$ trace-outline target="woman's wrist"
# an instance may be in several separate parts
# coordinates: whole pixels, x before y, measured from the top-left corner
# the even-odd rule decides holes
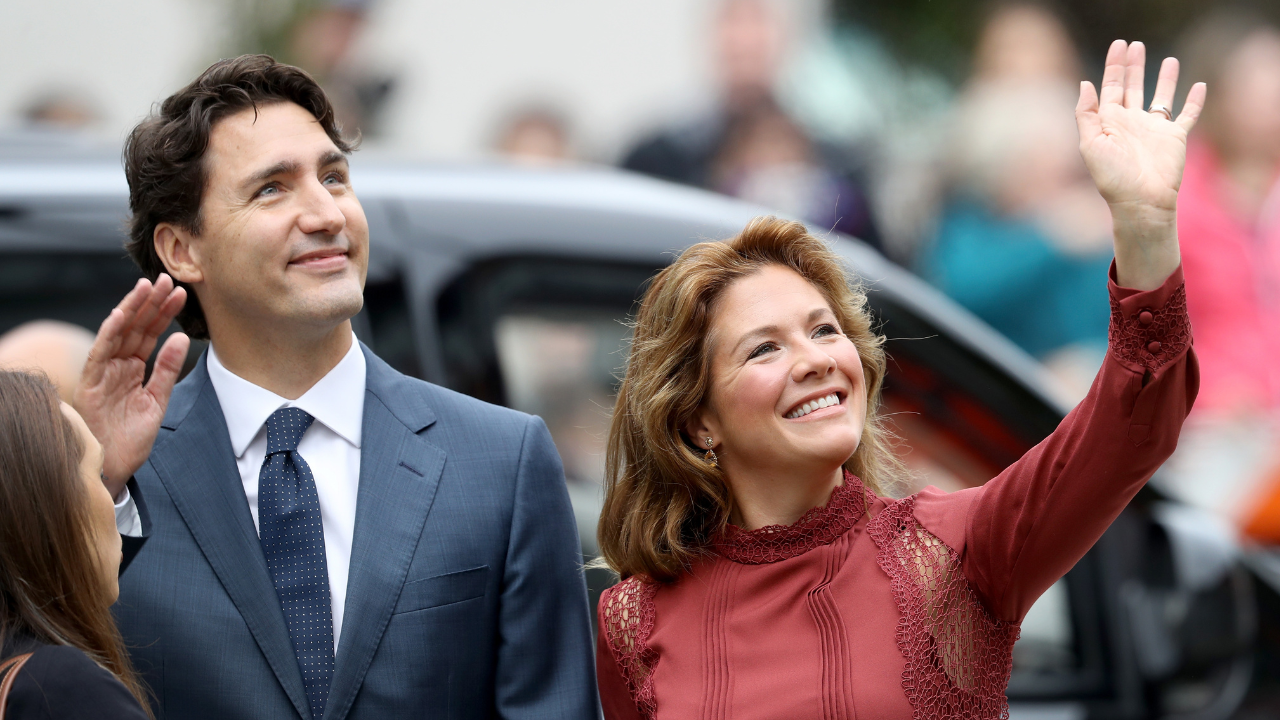
[[[1180,264],[1180,257],[1175,209],[1118,203],[1111,205],[1113,224],[1117,281],[1121,286],[1146,291],[1158,289]]]

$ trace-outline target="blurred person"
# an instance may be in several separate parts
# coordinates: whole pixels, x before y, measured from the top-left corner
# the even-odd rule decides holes
[[[728,121],[721,147],[711,163],[710,188],[769,208],[792,217],[803,219],[827,230],[837,230],[872,242],[876,240],[867,201],[860,188],[849,179],[832,172],[819,161],[815,145],[802,127],[791,118],[770,98],[761,98],[754,106],[739,113]]]
[[[1041,4],[1020,2],[998,4],[982,27],[974,55],[974,80],[978,82],[1029,82],[1036,83],[1057,80],[1075,85],[1082,73],[1078,53],[1062,18]]]
[[[334,106],[339,124],[348,131],[372,136],[378,133],[380,114],[396,85],[393,77],[372,74],[359,68],[353,60],[353,48],[367,25],[369,9],[374,0],[322,0],[311,10],[304,14],[292,30],[288,42],[288,56],[297,65],[312,74],[325,90]]]
[[[1076,112],[1080,149],[1113,218],[1115,259],[1105,284],[1112,302],[1111,347],[1087,396],[1047,438],[986,485],[948,494],[933,488],[896,500],[906,476],[883,424],[880,389],[889,366],[863,291],[847,277],[840,258],[800,223],[759,217],[731,240],[695,244],[652,279],[642,299],[609,436],[605,505],[598,531],[604,558],[623,579],[599,600],[598,675],[606,719],[638,720],[699,717],[770,718],[852,717],[948,720],[1007,717],[1012,650],[1031,605],[1078,562],[1172,452],[1196,394],[1199,377],[1186,310],[1176,222],[1177,194],[1187,143],[1207,90],[1197,83],[1176,121],[1146,109],[1143,90],[1145,48],[1117,40],[1109,50],[1100,92],[1082,82]],[[1171,57],[1161,67],[1152,107],[1172,103],[1179,72]]]
[[[559,458],[543,421],[399,374],[354,338],[350,319],[362,308],[370,232],[349,169],[350,141],[343,137],[325,93],[306,73],[262,54],[219,61],[164,101],[130,133],[124,153],[132,214],[127,250],[146,275],[102,324],[74,404],[105,446],[103,478],[117,502],[117,524],[123,535],[152,537],[121,585],[117,618],[135,663],[157,692],[156,715],[184,718],[412,718],[443,712],[468,717],[595,719],[599,711],[591,671],[590,620],[575,524]],[[165,328],[175,317],[186,333],[211,342],[192,371],[174,386],[189,335],[175,332],[160,349],[150,381],[143,383],[143,366]]]
[[[91,127],[100,121],[100,115],[94,105],[81,94],[68,91],[54,91],[40,95],[29,102],[22,111],[22,119],[25,126],[32,129],[59,131],[79,131]]]
[[[1178,219],[1188,288],[1187,299],[1203,373],[1202,396],[1188,425],[1188,436],[1170,465],[1169,486],[1181,497],[1222,513],[1256,538],[1280,544],[1280,196],[1280,28],[1264,19],[1240,13],[1217,13],[1195,23],[1181,43],[1190,77],[1213,84],[1215,99],[1189,145],[1187,167],[1180,194]]]
[[[816,141],[777,104],[775,90],[785,53],[783,22],[774,6],[765,0],[724,0],[716,9],[712,32],[718,85],[713,107],[708,113],[681,121],[641,140],[623,156],[623,168],[665,179],[738,195],[829,229],[834,227],[877,245],[878,235],[865,199],[857,153]],[[815,197],[801,197],[811,191]]]
[[[562,114],[546,108],[534,107],[515,111],[503,122],[494,142],[494,148],[499,155],[514,162],[531,165],[544,165],[561,163],[574,159],[575,154],[571,148],[569,124]]]
[[[118,577],[138,550],[138,544],[124,543],[116,527],[112,498],[101,480],[103,449],[75,410],[60,400],[52,384],[42,374],[0,370],[0,668],[0,676],[12,681],[4,717],[10,720],[147,720],[145,691],[135,674],[109,609],[119,594]]]
[[[32,369],[41,371],[54,383],[63,402],[71,403],[83,368],[93,344],[94,334],[80,326],[55,320],[37,320],[22,324],[0,335],[0,368],[15,369]]]
[[[1093,185],[1080,154],[1072,116],[1073,92],[1063,75],[1079,67],[1064,30],[1044,9],[1014,4],[995,12],[982,34],[975,61],[976,73],[958,100],[946,160],[951,189],[932,240],[922,250],[916,264],[924,277],[1051,368],[1064,398],[1074,402],[1084,396],[1106,350],[1109,304],[1105,291],[1097,283],[1111,261],[1110,219],[1106,204]]]

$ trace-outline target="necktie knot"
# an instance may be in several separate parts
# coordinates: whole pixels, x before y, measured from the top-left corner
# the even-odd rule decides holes
[[[302,437],[314,420],[313,416],[298,407],[284,407],[275,411],[266,421],[268,446],[267,455],[283,452],[295,452]]]

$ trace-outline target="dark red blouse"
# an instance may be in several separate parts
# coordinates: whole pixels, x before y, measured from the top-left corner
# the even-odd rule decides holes
[[[659,585],[632,576],[601,596],[598,674],[605,714],[608,719],[767,718],[994,718],[1002,715],[1017,627],[1034,601],[1083,556],[1172,450],[1199,386],[1180,267],[1158,290],[1142,292],[1118,287],[1109,282],[1113,309],[1108,356],[1089,393],[1050,436],[985,486],[949,494],[930,487],[902,501],[875,497],[853,476],[795,524],[744,531],[732,526],[718,539],[713,553],[675,583]]]

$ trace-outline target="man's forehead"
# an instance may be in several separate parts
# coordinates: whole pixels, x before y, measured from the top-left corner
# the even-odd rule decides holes
[[[284,160],[311,163],[327,153],[339,151],[317,119],[307,110],[292,102],[278,102],[244,109],[222,119],[215,124],[210,133],[209,154],[226,163],[243,169],[249,166],[267,165]]]

